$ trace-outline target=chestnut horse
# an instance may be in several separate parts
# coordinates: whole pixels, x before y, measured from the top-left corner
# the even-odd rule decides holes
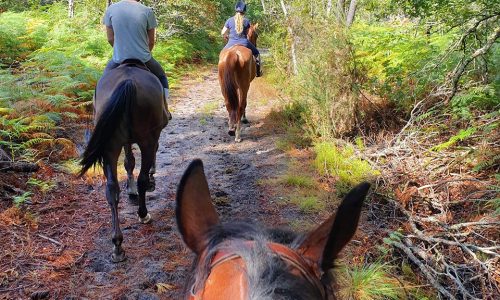
[[[256,63],[251,50],[243,46],[235,45],[235,46],[222,50],[219,57],[218,70],[218,76],[221,90],[225,100],[225,105],[229,115],[229,127],[228,134],[235,137],[236,142],[241,142],[241,122],[248,123],[245,112],[247,104],[247,96],[251,81],[256,77]],[[257,47],[257,32],[258,24],[252,24],[249,29],[247,36],[248,40]]]
[[[118,211],[119,196],[120,190],[117,177],[117,164],[122,148],[126,149],[125,166],[128,176],[129,194],[133,195],[136,190],[136,184],[133,178],[133,170],[135,166],[135,159],[132,152],[131,145],[137,143],[141,151],[141,167],[137,182],[138,198],[138,214],[140,222],[147,223],[152,220],[145,203],[145,192],[151,187],[150,172],[154,173],[154,169],[159,138],[161,131],[168,123],[168,113],[161,83],[140,61],[129,61],[105,73],[97,84],[94,99],[95,121],[95,128],[85,150],[81,163],[82,167],[79,176],[85,174],[88,169],[97,164],[102,165],[106,179],[106,197],[111,209],[113,230],[112,239],[114,246],[113,252],[111,257],[113,262],[119,262],[125,260],[125,253],[122,247],[123,236],[119,226]]]
[[[195,300],[292,299],[303,300],[326,299],[335,299],[331,269],[338,254],[353,236],[356,230],[363,202],[369,190],[369,183],[362,183],[350,191],[340,205],[336,213],[315,229],[304,235],[298,235],[288,231],[272,229],[264,229],[255,224],[239,222],[221,224],[217,213],[211,201],[209,189],[201,160],[194,160],[181,178],[177,193],[176,214],[178,227],[185,243],[196,255],[193,265],[192,275],[186,286],[186,299]]]

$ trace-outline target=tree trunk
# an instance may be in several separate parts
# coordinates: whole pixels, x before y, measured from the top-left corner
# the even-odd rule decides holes
[[[68,0],[68,16],[69,18],[73,18],[74,16],[74,0]]]
[[[346,22],[347,27],[350,27],[354,21],[356,9],[357,1],[355,0],[351,0],[347,17]]]
[[[344,21],[345,11],[345,0],[337,0],[337,21],[340,23]]]
[[[281,5],[285,18],[286,19],[288,24],[287,27],[288,34],[290,35],[291,41],[291,52],[292,66],[293,74],[296,75],[298,74],[298,67],[297,63],[296,52],[295,37],[293,29],[290,23],[288,11],[285,4],[283,0],[280,0]]]
[[[327,16],[330,16],[332,8],[332,0],[328,0],[327,3],[326,8],[326,12]]]
[[[263,12],[264,14],[268,12],[266,10],[265,1],[263,0],[261,0],[261,4],[263,9]]]

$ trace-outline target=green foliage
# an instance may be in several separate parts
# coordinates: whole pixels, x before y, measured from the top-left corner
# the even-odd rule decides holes
[[[456,56],[451,56],[446,62],[439,62],[439,59],[444,53],[452,41],[452,35],[448,34],[426,35],[424,27],[404,21],[398,21],[373,24],[357,22],[352,29],[352,40],[355,50],[355,57],[357,65],[357,72],[362,84],[362,88],[372,94],[392,102],[403,112],[407,112],[413,108],[413,104],[428,94],[432,87],[438,85],[443,79],[446,72],[457,60]]]
[[[24,204],[30,201],[31,199],[32,193],[30,192],[24,192],[22,195],[16,196],[13,198],[13,202],[16,207],[19,207]]]
[[[337,278],[340,286],[339,296],[343,299],[369,300],[384,299],[403,299],[405,295],[404,291],[398,280],[392,277],[390,273],[391,269],[388,265],[379,263],[372,263],[372,264],[357,266],[345,266],[339,269]]]
[[[453,146],[459,142],[463,141],[472,136],[477,130],[478,129],[474,127],[470,127],[465,130],[460,130],[457,134],[453,136],[446,142],[435,146],[430,149],[432,151],[441,151],[449,148]]]
[[[41,192],[45,194],[46,193],[52,190],[57,186],[55,182],[51,181],[45,181],[34,178],[30,178],[27,182],[28,185],[35,187]]]
[[[318,172],[321,174],[329,176],[333,176],[337,178],[335,185],[338,193],[342,195],[348,192],[354,185],[378,175],[378,171],[372,169],[369,163],[363,160],[356,158],[352,147],[339,148],[332,143],[325,142],[315,144],[314,149],[316,156],[314,164]]]
[[[480,86],[471,88],[463,93],[459,94],[452,99],[451,104],[452,113],[456,116],[458,116],[464,119],[471,119],[473,115],[472,110],[491,110],[500,107],[500,101],[499,86],[495,87],[492,83],[488,85]]]
[[[0,19],[0,65],[3,64],[7,65],[12,63],[17,60],[23,60],[31,52],[41,47],[47,40],[47,27],[44,21],[38,19],[32,19],[28,13],[22,13],[18,14],[14,13],[2,13]]]

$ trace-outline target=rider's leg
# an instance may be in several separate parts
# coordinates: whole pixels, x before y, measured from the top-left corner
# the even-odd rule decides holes
[[[165,100],[166,103],[165,103],[168,116],[169,119],[173,119],[168,109],[169,95],[169,85],[167,77],[163,69],[159,63],[153,58],[152,58],[147,62],[145,64],[150,70],[153,74],[157,76],[161,83],[163,87]]]
[[[165,98],[168,102],[169,98],[169,85],[168,80],[164,71],[160,64],[153,58],[152,58],[147,62],[145,63],[152,73],[157,76],[161,83],[164,89],[165,97]]]
[[[256,75],[257,77],[261,77],[262,75],[261,68],[261,64],[260,53],[259,51],[252,43],[248,42],[248,46],[252,52],[253,56],[254,55],[256,62]]]

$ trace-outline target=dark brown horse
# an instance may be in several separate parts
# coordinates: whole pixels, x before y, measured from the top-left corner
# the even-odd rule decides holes
[[[229,135],[234,136],[236,142],[241,142],[241,122],[247,123],[245,110],[247,105],[247,96],[251,81],[256,77],[256,63],[251,50],[243,46],[236,45],[230,48],[226,49],[220,52],[218,67],[218,74],[221,90],[225,100],[225,104],[229,115]],[[251,43],[257,46],[257,32],[258,24],[250,26],[247,37]]]
[[[297,235],[292,232],[273,229],[263,229],[255,224],[245,223],[233,223],[221,224],[217,213],[211,201],[208,184],[204,174],[203,165],[200,160],[195,160],[190,165],[182,178],[178,188],[176,214],[178,226],[185,243],[197,255],[193,265],[193,275],[187,285],[186,299],[198,300],[227,299],[237,300],[248,299],[294,299],[298,300],[335,299],[331,271],[335,259],[344,246],[349,242],[356,230],[363,202],[369,189],[369,183],[362,183],[349,192],[340,205],[336,213],[315,229],[304,235]]]
[[[123,236],[119,226],[118,207],[120,189],[117,177],[117,164],[122,148],[126,149],[125,166],[128,176],[129,193],[133,194],[135,189],[135,182],[133,178],[133,170],[135,166],[135,161],[131,147],[132,143],[137,143],[141,151],[141,167],[137,182],[138,196],[138,214],[140,222],[147,223],[151,221],[151,217],[147,210],[145,202],[145,194],[150,185],[150,171],[154,171],[158,142],[161,131],[168,123],[168,115],[161,82],[139,62],[129,62],[122,65],[105,73],[97,85],[94,98],[95,120],[95,128],[81,160],[82,167],[80,177],[90,168],[96,164],[102,165],[106,179],[106,197],[111,209],[113,230],[112,241],[114,245],[112,256],[113,262],[119,262],[125,260],[125,254],[122,246]]]

